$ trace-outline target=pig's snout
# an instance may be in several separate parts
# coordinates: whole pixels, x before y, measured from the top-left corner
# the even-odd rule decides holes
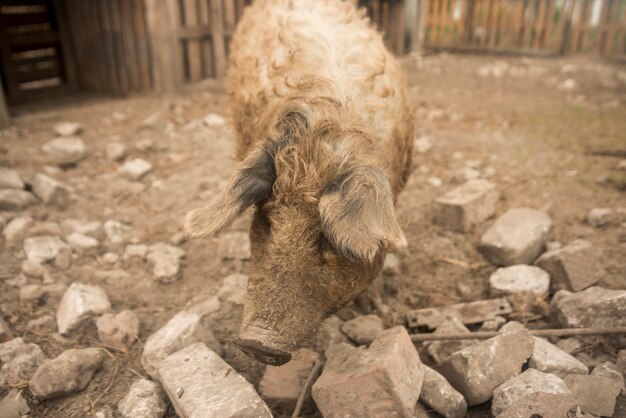
[[[292,356],[290,352],[293,348],[279,339],[278,335],[275,331],[256,325],[249,325],[245,331],[240,334],[239,338],[235,339],[234,342],[242,351],[251,357],[261,362],[269,365],[278,366],[282,365],[290,361]]]

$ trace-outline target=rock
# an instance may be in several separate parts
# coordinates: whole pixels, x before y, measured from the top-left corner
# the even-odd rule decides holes
[[[425,135],[421,135],[420,137],[415,140],[415,148],[419,153],[424,154],[428,152],[433,146],[432,142],[429,136]]]
[[[201,323],[201,317],[199,314],[181,311],[172,318],[162,327],[149,337],[145,343],[141,359],[141,363],[146,372],[151,376],[156,378],[158,368],[162,360],[171,354],[197,342],[204,342],[210,345],[212,349],[220,355],[222,351],[221,346],[211,331]]]
[[[42,278],[49,273],[48,269],[42,265],[28,260],[24,260],[21,265],[21,272],[26,275],[30,277],[38,278]]]
[[[421,402],[417,402],[414,409],[412,417],[415,418],[431,418],[432,416],[424,406]]]
[[[165,403],[166,395],[160,384],[146,379],[136,379],[133,383],[128,391],[118,404],[118,411],[122,418],[161,418],[165,415],[167,408]]]
[[[127,242],[130,238],[131,233],[131,229],[129,226],[125,225],[118,221],[114,220],[108,220],[104,222],[103,228],[108,241],[112,244],[123,244]]]
[[[471,180],[449,192],[435,201],[436,208],[435,223],[453,231],[462,232],[470,230],[473,226],[482,222],[492,216],[495,212],[496,206],[499,196],[496,185],[486,180],[475,179],[477,180]]]
[[[65,233],[66,234],[76,233],[89,236],[96,238],[101,238],[103,231],[103,227],[101,222],[95,221],[88,221],[77,219],[66,219],[61,222],[61,226]]]
[[[453,388],[443,376],[434,370],[424,365],[424,380],[420,396],[420,401],[429,406],[438,413],[446,418],[464,418],[467,412],[467,404],[463,396]]]
[[[35,221],[29,216],[20,216],[15,218],[8,222],[3,231],[4,238],[7,243],[12,243],[20,240],[26,235],[27,231],[31,228]]]
[[[561,378],[532,369],[529,369],[519,375],[512,378],[496,388],[493,395],[492,408],[492,416],[521,417],[541,416],[550,417],[566,417],[569,410],[577,404],[573,395]],[[543,412],[548,404],[552,407],[549,411]]]
[[[140,158],[138,158],[125,162],[119,169],[120,173],[131,179],[129,180],[138,181],[152,170],[152,164]]]
[[[108,253],[103,254],[101,259],[103,263],[111,265],[115,264],[118,260],[119,259],[119,255],[115,253],[111,252],[106,252]]]
[[[52,140],[43,145],[42,150],[46,156],[48,162],[59,166],[74,165],[81,161],[86,157],[87,151],[84,142],[79,137],[60,137]]]
[[[566,352],[556,346],[541,338],[533,337],[534,343],[533,352],[529,361],[529,367],[545,373],[550,373],[560,377],[563,377],[569,374],[588,374],[588,370],[587,366]]]
[[[96,324],[98,331],[98,335],[101,341],[106,344],[117,348],[125,352],[135,341],[139,335],[140,323],[138,318],[131,310],[124,310],[115,315],[111,313],[106,313],[97,319]]]
[[[436,328],[449,317],[456,317],[464,324],[470,324],[481,323],[487,320],[492,319],[499,315],[505,315],[512,312],[511,306],[506,298],[494,298],[496,299],[481,300],[472,302],[449,305],[441,307],[418,309],[407,312],[407,320],[409,327],[418,328],[416,327],[426,326],[431,329]]]
[[[16,170],[11,169],[3,167],[0,167],[0,189],[16,189],[23,190],[25,185],[23,181]]]
[[[66,243],[56,236],[36,236],[36,237],[25,238],[23,245],[28,261],[39,264],[56,259],[62,252],[69,252],[71,255],[71,249]]]
[[[577,291],[584,289],[596,283],[606,275],[607,273],[600,263],[601,257],[601,251],[586,240],[576,240],[566,246],[559,249],[547,252],[538,259],[535,264],[545,270],[550,276],[552,280],[552,288],[555,290],[563,289]]]
[[[28,192],[23,190],[13,189],[0,189],[0,211],[4,210],[9,211],[15,211],[22,210],[31,205],[37,202],[37,200],[34,195]]]
[[[430,186],[437,188],[442,186],[443,185],[443,181],[438,177],[434,176],[432,176],[428,178],[427,177],[427,181]]]
[[[156,279],[163,283],[170,283],[177,280],[179,277],[181,269],[181,260],[185,253],[184,249],[163,243],[157,243],[149,247],[149,249],[146,257],[149,262],[153,264],[153,274]]]
[[[335,315],[332,315],[323,321],[319,329],[317,337],[318,345],[321,349],[321,350],[325,352],[332,346],[344,343],[349,345],[351,344],[348,338],[340,331],[340,327],[343,322],[340,318]]]
[[[579,406],[586,412],[599,416],[612,417],[616,404],[616,400],[620,393],[622,388],[621,384],[609,378],[600,376],[572,374],[564,378],[565,383],[573,394]]]
[[[148,246],[143,244],[131,244],[126,246],[124,253],[124,258],[130,258],[134,257],[145,258],[147,253],[148,253]]]
[[[302,348],[292,354],[292,360],[281,366],[268,366],[259,385],[259,390],[263,398],[267,399],[287,401],[297,401],[308,377],[317,362],[322,361],[319,354],[306,348]]]
[[[240,305],[244,304],[245,297],[247,292],[248,276],[241,274],[232,274],[223,279],[223,283],[219,290],[217,295],[219,300],[223,302],[229,302]]]
[[[581,351],[585,347],[585,343],[579,339],[574,337],[568,337],[570,338],[565,338],[558,341],[555,345],[562,350],[571,355]]]
[[[345,322],[340,326],[340,330],[353,341],[360,345],[369,345],[384,329],[382,319],[375,315],[367,315],[363,316],[359,316],[351,320]]]
[[[64,352],[56,358],[43,362],[39,367],[29,383],[29,387],[32,394],[39,399],[49,399],[70,394],[74,392],[82,390],[88,385],[96,371],[100,368],[106,356],[105,351],[99,348],[86,348],[82,349],[71,349]]]
[[[203,122],[207,127],[212,128],[217,128],[222,127],[226,124],[226,120],[221,116],[215,113],[209,113],[203,120]]]
[[[506,319],[500,316],[496,316],[495,318],[484,322],[479,329],[479,331],[484,332],[493,332],[497,331],[506,323]]]
[[[609,208],[594,208],[587,214],[586,218],[587,222],[592,226],[597,228],[607,226],[612,224],[616,224],[618,220],[613,210]]]
[[[246,260],[250,258],[250,243],[248,233],[239,231],[230,232],[224,233],[220,236],[217,254],[219,258],[230,259],[235,259]]]
[[[599,364],[593,369],[591,375],[596,376],[600,376],[608,378],[614,381],[619,384],[623,392],[625,388],[625,379],[624,377],[616,365],[612,363],[607,361]]]
[[[519,322],[515,321],[509,321],[504,325],[500,328],[499,332],[502,333],[510,332],[523,331],[528,329],[524,326],[524,325]]]
[[[436,364],[441,364],[446,360],[454,353],[465,348],[470,347],[478,343],[474,340],[452,340],[450,341],[436,341],[429,344],[427,350],[431,357],[432,357]],[[456,317],[449,317],[435,330],[434,334],[446,334],[469,333],[469,329]]]
[[[13,335],[9,326],[0,316],[0,344],[8,341],[12,339],[13,339]]]
[[[329,357],[323,372],[312,388],[312,395],[315,402],[323,416],[344,416],[373,417],[394,416],[411,417],[422,387],[424,376],[424,370],[417,352],[405,328],[398,326],[384,331],[375,339],[367,349],[363,347],[355,348],[342,344]]]
[[[125,144],[118,142],[113,142],[108,144],[107,145],[105,151],[106,156],[108,160],[115,161],[120,161],[125,158],[127,153]]]
[[[550,286],[550,275],[540,268],[526,265],[515,265],[507,267],[499,268],[490,276],[489,281],[490,294],[495,297],[500,296],[505,296],[523,293],[527,294],[531,294],[540,298],[545,298],[548,294]]]
[[[35,331],[37,332],[46,331],[50,332],[56,329],[56,322],[53,316],[49,315],[44,315],[40,317],[29,321],[26,326],[26,329],[30,331]]]
[[[152,150],[154,147],[154,143],[151,139],[147,138],[144,138],[139,140],[135,143],[135,147],[138,151],[142,152],[146,152]]]
[[[33,193],[45,203],[45,204],[57,207],[63,209],[67,207],[71,201],[72,189],[59,181],[53,178],[43,174],[37,174],[32,185]]]
[[[215,353],[201,343],[195,343],[172,354],[163,360],[158,368],[158,379],[162,384],[177,412],[181,417],[198,418],[206,417],[271,418],[272,416],[269,409],[250,384]]]
[[[36,284],[29,285],[25,285],[20,288],[19,297],[20,302],[32,302],[37,301],[43,299],[44,295],[45,295],[45,291],[42,285]]]
[[[390,253],[386,254],[382,269],[382,273],[386,275],[399,275],[401,272],[401,264],[400,260],[397,255]]]
[[[453,354],[440,366],[439,371],[465,398],[470,406],[477,405],[490,399],[495,388],[521,373],[522,366],[532,354],[533,346],[533,338],[526,332],[522,330],[517,332],[507,332],[464,349]]]
[[[594,286],[580,292],[574,293],[564,290],[557,292],[554,297],[552,303],[552,307],[560,323],[564,327],[621,327],[626,326],[626,290],[612,290]]]
[[[7,342],[0,344],[0,362],[2,365],[0,368],[0,386],[9,385],[17,385],[29,380],[35,373],[41,363],[47,359],[40,347],[32,343],[25,343],[21,337],[17,337]]]
[[[55,125],[53,129],[55,133],[59,136],[64,137],[71,136],[75,136],[82,132],[83,128],[81,124],[75,122],[63,121],[65,122],[60,122]]]
[[[626,349],[623,349],[618,352],[617,357],[616,365],[617,369],[622,373],[626,380]]]
[[[139,128],[141,130],[152,130],[164,132],[170,122],[167,119],[162,113],[157,111],[158,112],[153,113],[147,117],[140,123]]]
[[[78,233],[72,233],[65,238],[68,243],[72,248],[73,250],[77,251],[81,251],[93,249],[98,247],[99,243],[95,238],[85,235]]]
[[[500,217],[482,237],[478,248],[488,261],[499,266],[509,266],[517,264],[531,264],[540,254],[544,248],[552,227],[552,219],[542,211],[526,208],[518,208],[510,210]]]
[[[63,296],[56,314],[56,318],[58,326],[58,330],[61,335],[66,336],[76,329],[87,320],[93,317],[110,311],[111,307],[107,294],[101,287],[75,282],[73,282]]]
[[[30,409],[26,401],[22,395],[21,392],[16,389],[11,389],[7,394],[0,402],[0,417],[5,418],[19,418],[29,415]]]

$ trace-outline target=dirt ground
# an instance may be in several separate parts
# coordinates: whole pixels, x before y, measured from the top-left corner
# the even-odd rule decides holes
[[[626,288],[626,224],[600,229],[585,224],[584,217],[592,207],[625,208],[626,172],[617,170],[618,161],[626,157],[626,67],[586,57],[559,59],[504,58],[481,56],[454,56],[444,54],[421,57],[403,57],[409,95],[416,114],[416,138],[426,136],[433,145],[429,151],[415,153],[415,171],[399,199],[398,213],[410,247],[399,255],[401,274],[384,277],[383,302],[390,310],[383,316],[387,325],[403,324],[408,310],[487,298],[487,279],[493,270],[476,249],[477,241],[493,219],[466,234],[448,232],[432,224],[432,200],[458,185],[464,169],[470,166],[497,184],[502,196],[498,204],[498,215],[513,207],[545,208],[554,220],[553,240],[566,243],[576,238],[585,238],[603,251],[602,263],[609,273],[600,284],[608,288]],[[77,199],[64,211],[37,204],[26,212],[38,220],[59,222],[69,218],[102,221],[116,219],[134,227],[141,243],[166,242],[180,231],[184,213],[208,200],[226,180],[233,169],[233,145],[231,128],[207,128],[201,120],[212,111],[229,118],[227,98],[220,83],[204,82],[171,97],[139,96],[126,99],[79,96],[56,102],[16,108],[15,126],[0,134],[0,165],[16,169],[27,182],[45,167],[41,146],[53,137],[52,125],[64,120],[82,123],[89,156],[76,167],[52,175],[75,189]],[[147,262],[120,262],[113,266],[102,263],[99,255],[79,257],[67,271],[52,270],[54,281],[68,285],[75,281],[98,284],[106,290],[115,310],[132,309],[142,320],[140,341],[126,354],[111,350],[104,366],[85,390],[69,397],[38,403],[26,392],[34,417],[66,417],[115,416],[115,407],[137,375],[146,376],[139,363],[142,342],[176,313],[214,294],[226,275],[247,270],[246,262],[224,261],[215,256],[219,238],[183,243],[186,255],[182,279],[165,286],[154,280]],[[95,326],[67,340],[24,331],[28,320],[56,312],[58,297],[36,305],[18,302],[19,288],[5,282],[19,274],[24,251],[1,242],[0,247],[0,311],[17,335],[40,346],[52,358],[69,348],[98,345]],[[264,367],[244,356],[229,342],[237,333],[242,308],[230,305],[204,319],[224,345],[224,359],[257,386]],[[119,165],[103,156],[106,145],[113,140],[126,142],[130,157],[141,157],[153,163],[153,171],[139,182],[129,182],[116,173]],[[140,122],[155,112],[162,112],[164,125],[146,130],[139,129]],[[138,152],[134,144],[142,138],[151,138],[155,148]],[[246,230],[248,217],[242,218],[231,229]],[[359,310],[350,306],[340,313],[347,318]],[[20,213],[5,213],[7,220]],[[484,411],[473,416],[490,416]],[[168,416],[176,416],[171,407]]]

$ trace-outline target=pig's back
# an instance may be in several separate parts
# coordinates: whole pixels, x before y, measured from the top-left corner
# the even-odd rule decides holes
[[[405,99],[401,71],[394,57],[385,49],[380,36],[350,3],[337,0],[258,0],[245,11],[232,42],[227,77],[227,88],[233,102],[233,113],[238,133],[238,154],[241,159],[252,144],[266,135],[274,122],[272,112],[289,97],[329,97],[340,103],[343,111],[350,113],[350,119],[357,119],[359,128],[381,139],[381,159],[399,159],[397,152],[409,152],[409,139],[412,129],[410,112]],[[403,161],[391,161],[392,165],[404,165]]]

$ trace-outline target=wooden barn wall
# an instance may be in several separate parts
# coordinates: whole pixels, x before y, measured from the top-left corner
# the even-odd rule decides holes
[[[134,92],[149,90],[153,87],[150,48],[145,13],[144,0],[58,0],[67,14],[66,18],[72,34],[71,45],[78,70],[78,83],[80,87],[93,91],[114,93],[123,95]]]

